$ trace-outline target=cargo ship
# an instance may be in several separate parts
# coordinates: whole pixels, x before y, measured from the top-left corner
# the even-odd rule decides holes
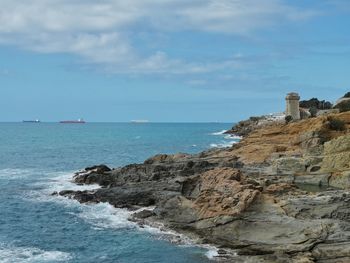
[[[38,119],[34,119],[36,120],[24,120],[21,122],[26,123],[38,123],[42,122]]]
[[[76,120],[66,120],[60,121],[60,123],[69,124],[82,124],[86,123],[83,119],[80,119]]]
[[[129,122],[134,123],[149,123],[149,120],[132,120]]]

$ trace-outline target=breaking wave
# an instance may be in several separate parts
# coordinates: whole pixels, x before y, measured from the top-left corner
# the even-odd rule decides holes
[[[220,143],[211,143],[210,146],[212,148],[221,148],[230,147],[235,144],[239,142],[237,141],[224,141]]]
[[[221,135],[226,134],[224,133],[228,131],[227,130],[224,130],[220,131],[211,133],[211,135]]]
[[[45,251],[37,248],[31,247],[21,247],[9,246],[4,244],[0,244],[0,263],[25,263],[48,262],[66,262],[73,258],[69,253],[58,251]]]

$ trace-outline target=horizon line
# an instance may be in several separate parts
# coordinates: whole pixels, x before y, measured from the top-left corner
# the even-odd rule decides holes
[[[147,124],[166,123],[221,123],[225,124],[229,123],[233,123],[236,121],[153,121],[143,122],[123,121],[85,121],[85,123],[81,123],[80,124],[99,123],[119,123],[136,124],[134,125],[141,124]],[[32,123],[33,124],[49,123],[66,124],[64,123],[60,123],[60,121],[49,121],[31,122],[15,121],[0,121],[0,123],[23,123],[28,124]],[[75,124],[79,124],[79,123],[72,123]]]

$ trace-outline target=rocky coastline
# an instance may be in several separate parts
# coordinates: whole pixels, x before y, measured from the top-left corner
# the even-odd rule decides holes
[[[196,154],[181,153],[172,155],[160,154],[152,157],[139,164],[134,164],[112,169],[104,165],[89,167],[75,174],[72,180],[78,184],[98,184],[102,188],[86,191],[62,191],[57,194],[75,199],[82,203],[92,203],[107,202],[115,207],[136,210],[146,208],[129,218],[141,224],[151,224],[162,223],[165,227],[198,239],[199,243],[213,244],[221,249],[217,259],[226,262],[296,262],[303,263],[314,262],[327,263],[350,262],[350,112],[328,114],[295,122],[286,123],[280,120],[272,120],[261,123],[261,119],[254,118],[239,124],[231,132],[243,137],[239,143],[227,148],[213,149]],[[335,121],[342,126],[334,126]],[[226,251],[234,251],[235,255]]]

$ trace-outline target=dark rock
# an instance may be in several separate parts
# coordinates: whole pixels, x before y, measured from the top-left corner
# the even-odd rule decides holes
[[[220,249],[216,252],[220,255],[228,254],[226,253],[228,252],[222,249]]]
[[[310,168],[310,172],[316,172],[320,170],[322,168],[319,166],[314,166]]]
[[[102,173],[107,172],[112,170],[107,166],[103,164],[99,165],[97,165],[85,168],[86,171],[92,171],[92,170],[96,172],[97,173]]]
[[[313,99],[300,101],[299,105],[300,105],[301,108],[307,108],[305,109],[315,108],[318,110],[322,110],[331,109],[333,105],[332,104],[331,102],[323,100],[321,101],[316,98],[311,98]]]
[[[75,173],[74,177],[73,178],[74,182],[78,184],[98,184],[102,186],[107,186],[110,182],[111,178],[110,177],[112,170],[108,167],[105,165],[97,165],[95,166],[87,167],[82,171]]]
[[[58,194],[62,196],[71,196],[75,194],[77,192],[73,190],[62,190],[64,191],[60,191]]]
[[[132,216],[135,218],[144,219],[149,217],[157,215],[153,212],[153,211],[145,209],[141,211],[133,214]]]

